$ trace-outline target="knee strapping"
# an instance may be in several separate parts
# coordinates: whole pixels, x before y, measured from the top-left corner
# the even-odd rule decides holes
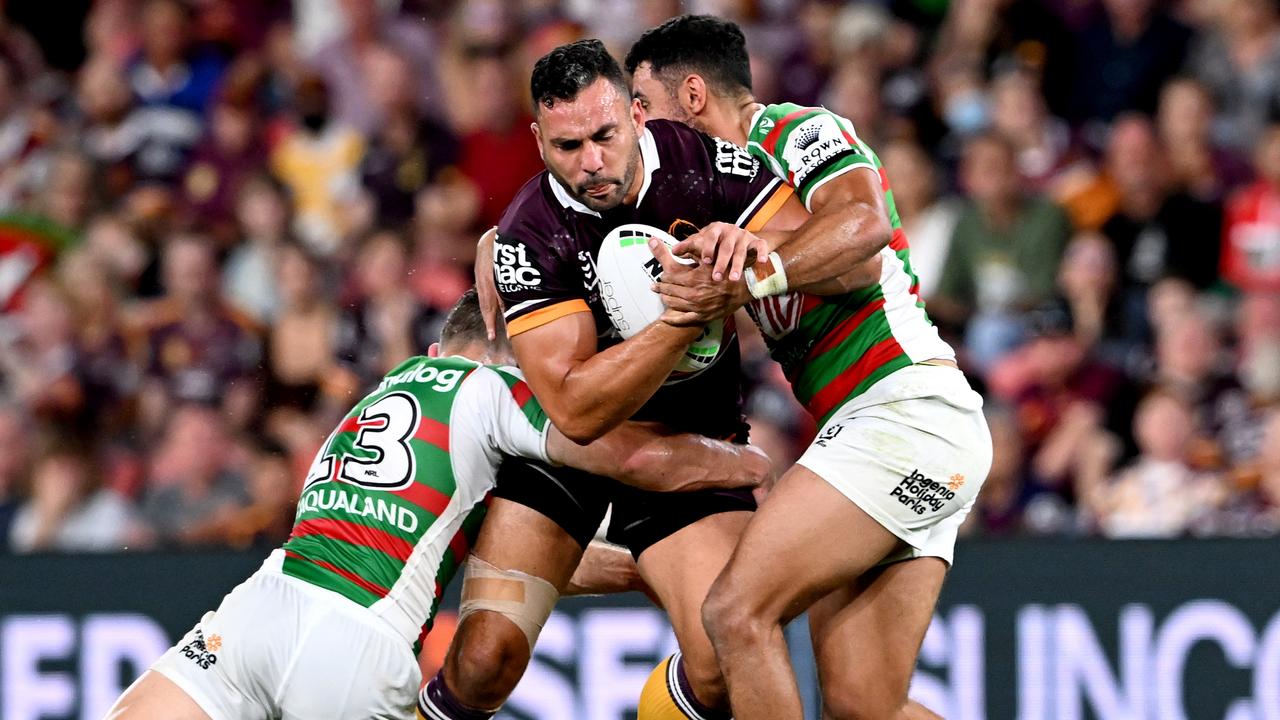
[[[535,646],[537,639],[559,596],[555,587],[544,579],[521,572],[501,569],[473,555],[467,559],[459,615],[459,624],[476,611],[495,612],[511,620],[525,635],[531,653]]]

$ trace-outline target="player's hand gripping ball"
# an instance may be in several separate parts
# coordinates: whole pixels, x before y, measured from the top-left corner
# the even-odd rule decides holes
[[[663,269],[648,247],[649,238],[658,238],[672,248],[678,241],[660,229],[641,224],[626,224],[613,229],[603,240],[596,262],[596,268],[602,301],[614,326],[625,340],[660,318],[665,308],[659,295],[652,291],[651,285],[660,278]],[[730,318],[726,334],[726,320],[717,320],[708,324],[701,335],[687,348],[683,357],[677,364],[668,383],[686,379],[712,366],[720,357],[732,338],[732,322]],[[696,265],[696,259],[676,258],[681,264]]]

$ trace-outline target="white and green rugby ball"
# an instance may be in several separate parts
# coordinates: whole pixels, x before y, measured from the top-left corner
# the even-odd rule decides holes
[[[659,295],[651,290],[651,284],[661,276],[661,267],[648,248],[649,238],[658,238],[670,247],[676,244],[676,239],[663,230],[643,224],[627,224],[616,228],[605,236],[595,261],[601,299],[615,328],[624,339],[629,338],[660,317],[665,308]],[[725,320],[717,320],[708,324],[703,333],[690,345],[672,373],[670,382],[686,379],[710,367],[718,360],[729,340],[725,335]],[[682,264],[695,264],[695,259],[675,258]]]

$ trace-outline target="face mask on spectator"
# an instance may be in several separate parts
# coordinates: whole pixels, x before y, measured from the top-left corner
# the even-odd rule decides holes
[[[314,133],[321,131],[328,122],[328,117],[326,113],[322,112],[310,112],[301,115],[301,120],[304,126],[309,130]]]
[[[944,114],[946,122],[952,131],[964,135],[975,133],[986,127],[988,123],[989,113],[988,102],[984,93],[975,89],[956,95],[949,99],[944,110]]]

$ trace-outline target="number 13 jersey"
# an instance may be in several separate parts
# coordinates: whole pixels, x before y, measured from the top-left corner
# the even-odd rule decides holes
[[[327,439],[312,464],[299,501],[294,529],[284,546],[283,573],[340,594],[381,616],[409,640],[420,641],[428,630],[443,591],[464,559],[487,509],[483,501],[494,486],[497,468],[504,454],[546,460],[547,417],[515,369],[484,366],[459,357],[431,358],[411,357],[384,377],[379,387],[356,405]]]

